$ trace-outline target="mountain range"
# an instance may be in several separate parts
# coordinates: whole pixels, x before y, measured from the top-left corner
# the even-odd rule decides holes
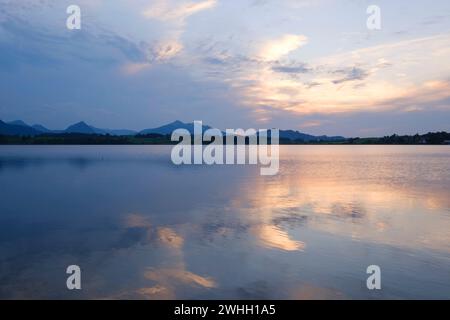
[[[122,136],[145,135],[150,134],[169,135],[175,130],[180,128],[188,130],[192,135],[194,132],[194,123],[184,123],[178,120],[162,126],[155,128],[146,129],[139,131],[124,129],[102,129],[89,125],[83,121],[71,125],[63,130],[51,130],[39,124],[29,125],[23,121],[19,120],[8,122],[4,122],[0,119],[0,135],[13,136],[33,136],[53,134],[90,134],[105,135]],[[339,141],[347,139],[340,136],[316,136],[307,134],[292,130],[280,130],[280,138],[294,141],[298,140],[307,142],[322,141]],[[203,126],[203,131],[212,128],[209,126]]]

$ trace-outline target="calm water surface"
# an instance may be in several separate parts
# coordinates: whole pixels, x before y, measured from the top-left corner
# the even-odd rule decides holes
[[[0,146],[0,298],[187,299],[273,299],[450,298],[450,146],[282,146],[280,152],[280,173],[272,177],[260,176],[257,166],[174,166],[170,159],[170,146]],[[82,291],[66,290],[66,267],[73,263],[82,268]],[[366,287],[366,268],[374,263],[382,269],[382,291],[369,291]]]

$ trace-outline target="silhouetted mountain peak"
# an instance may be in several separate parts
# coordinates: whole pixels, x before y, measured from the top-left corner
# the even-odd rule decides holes
[[[30,127],[28,125],[24,125],[21,123],[25,123],[19,120],[15,121],[14,120],[12,124],[10,123],[6,123],[0,120],[0,135],[24,136],[33,136],[38,135],[41,133],[35,129]]]
[[[21,120],[16,120],[14,121],[8,122],[8,124],[12,125],[16,125],[21,126],[28,127],[30,126],[23,121]]]
[[[157,134],[168,135],[172,134],[173,131],[177,129],[185,129],[189,131],[192,135],[194,132],[194,124],[193,122],[189,123],[185,123],[181,121],[177,120],[175,121],[157,128],[147,129],[141,131],[140,134]],[[204,125],[202,129],[204,131],[210,128],[210,127]]]
[[[95,132],[95,131],[91,126],[87,125],[84,121],[80,121],[68,127],[65,131],[65,132],[70,133],[77,133],[90,134],[94,134]]]
[[[293,130],[280,130],[279,133],[280,138],[289,139],[289,140],[298,141],[310,142],[319,141],[334,141],[345,140],[345,138],[340,136],[334,136],[330,137],[325,135],[321,136],[316,136],[308,134]]]
[[[26,135],[30,136],[35,135],[39,135],[47,133],[69,133],[92,134],[104,135],[107,134],[119,136],[132,135],[138,134],[134,131],[125,129],[118,130],[110,129],[101,129],[88,125],[84,120],[71,125],[66,130],[50,130],[43,126],[38,124],[29,127],[24,121],[18,120],[6,123],[0,120],[0,134],[9,135]],[[288,139],[294,141],[312,142],[327,141],[338,141],[345,140],[345,138],[340,136],[316,136],[307,134],[293,130],[279,130],[279,137],[282,139]],[[146,129],[139,132],[139,134],[150,134],[171,135],[175,129],[186,129],[190,134],[194,134],[194,122],[186,123],[179,120],[176,120],[172,122],[156,128]],[[212,127],[203,124],[202,131],[204,132]]]

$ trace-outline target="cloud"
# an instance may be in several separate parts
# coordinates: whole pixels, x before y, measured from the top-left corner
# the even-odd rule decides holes
[[[344,77],[333,81],[334,84],[339,84],[345,82],[359,80],[363,80],[369,76],[369,73],[361,68],[355,67],[354,67],[347,70],[341,70],[333,72],[335,73],[344,73],[345,75]]]
[[[151,6],[146,8],[142,13],[144,17],[161,21],[164,23],[165,34],[158,44],[152,47],[149,54],[150,64],[157,62],[161,63],[174,57],[181,53],[184,47],[180,39],[186,28],[185,23],[187,18],[204,10],[211,9],[216,6],[218,0],[208,0],[196,2],[188,1],[159,0],[154,2]]]
[[[183,48],[183,45],[179,42],[175,40],[170,40],[162,42],[161,42],[152,47],[150,51],[149,50],[148,58],[150,62],[155,62],[168,60],[180,53]]]
[[[256,109],[264,108],[267,120],[268,108],[292,114],[324,114],[368,111],[373,112],[391,110],[411,110],[411,104],[418,105],[429,108],[426,104],[433,104],[449,97],[450,64],[446,63],[450,45],[450,35],[434,36],[378,45],[309,61],[306,70],[300,62],[295,68],[288,64],[261,64],[249,63],[236,74],[232,80],[234,87],[240,90],[244,103]],[[277,59],[295,50],[299,43],[284,37],[284,41],[273,41],[265,48],[265,58]]]
[[[134,75],[143,71],[151,67],[151,64],[147,62],[140,63],[136,63],[130,62],[129,63],[125,63],[121,68],[122,73],[126,75]]]
[[[125,216],[124,221],[124,225],[128,228],[150,228],[151,224],[148,217],[145,216],[140,214],[136,214],[132,213],[134,214],[129,214]]]
[[[209,0],[97,1],[79,0],[83,10],[83,29],[79,32],[68,32],[65,27],[65,4],[48,0],[26,0],[22,1],[0,0],[0,47],[2,54],[0,72],[8,72],[2,83],[11,83],[12,76],[18,84],[13,95],[4,93],[2,100],[3,109],[8,117],[42,117],[51,114],[55,125],[73,118],[85,117],[94,121],[115,121],[108,126],[126,121],[134,127],[146,126],[145,121],[155,123],[198,114],[222,125],[225,118],[232,126],[234,121],[248,122],[264,121],[276,126],[299,125],[298,117],[313,117],[316,113],[325,116],[337,114],[393,110],[410,114],[448,108],[447,82],[449,78],[450,35],[442,33],[444,20],[426,11],[416,19],[419,24],[429,15],[434,20],[441,19],[440,28],[429,26],[426,34],[437,33],[433,36],[418,36],[423,33],[412,29],[406,34],[378,38],[363,30],[345,30],[328,19],[312,6],[324,5],[324,1],[285,0],[227,1]],[[58,114],[39,112],[34,116],[29,105],[52,106]],[[80,81],[80,94],[76,95],[61,85],[66,81]],[[340,36],[349,31],[361,38],[359,42],[341,41]],[[231,119],[230,107],[243,113],[241,120]],[[107,120],[92,110],[107,110],[111,114]],[[325,1],[338,16],[342,10],[329,1]],[[344,14],[354,14],[359,8],[348,6]],[[92,86],[98,91],[109,93],[94,96]],[[52,94],[53,87],[58,87],[61,94]],[[321,30],[314,32],[316,23],[321,23]],[[19,94],[26,89],[27,95]]]
[[[280,38],[273,40],[267,42],[263,44],[259,55],[263,60],[272,61],[279,59],[306,44],[308,40],[306,36],[302,35],[286,34]]]
[[[318,127],[323,125],[327,122],[323,121],[317,120],[310,120],[312,121],[307,121],[302,123],[300,126],[301,128],[305,128]]]
[[[125,37],[110,31],[94,29],[89,32],[77,33],[69,33],[64,29],[37,28],[34,24],[22,17],[16,16],[9,16],[0,22],[0,47],[2,51],[3,58],[0,64],[0,69],[13,69],[21,65],[46,66],[59,66],[65,63],[72,63],[79,62],[96,65],[96,67],[120,64],[124,61],[139,62],[146,61],[146,42],[137,43]]]
[[[216,0],[208,0],[197,2],[190,2],[182,1],[182,2],[163,0],[158,1],[154,1],[156,2],[142,13],[147,17],[164,21],[176,21],[180,22],[192,15],[205,10],[210,9],[216,6],[217,2]]]
[[[199,66],[198,70],[206,69],[210,78],[223,79],[237,93],[240,103],[253,109],[252,114],[255,120],[269,122],[275,113],[279,119],[282,114],[289,117],[310,114],[329,114],[363,112],[383,112],[389,110],[419,110],[445,104],[436,102],[442,101],[450,95],[446,89],[447,81],[450,77],[450,66],[446,61],[450,51],[450,36],[445,34],[380,44],[337,54],[315,57],[306,62],[298,61],[298,54],[290,55],[308,42],[308,38],[303,35],[286,34],[278,38],[252,43],[248,51],[256,54],[233,53],[233,49],[223,43],[211,41],[196,52],[204,57],[195,61]],[[412,108],[410,104],[422,106]]]
[[[161,42],[157,43],[147,49],[145,57],[141,62],[128,62],[122,65],[121,69],[124,74],[129,75],[134,75],[148,69],[153,65],[159,63],[163,63],[168,61],[175,57],[182,51],[183,47],[181,43],[176,40],[168,40]]]
[[[284,65],[280,63],[276,63],[272,68],[272,70],[276,72],[292,74],[305,73],[310,72],[311,70],[307,65],[303,63],[297,64],[293,63],[288,65]]]

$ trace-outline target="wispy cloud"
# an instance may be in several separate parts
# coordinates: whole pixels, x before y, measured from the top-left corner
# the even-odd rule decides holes
[[[176,21],[178,22],[183,21],[188,17],[201,11],[213,8],[217,4],[217,0],[208,0],[196,2],[186,1],[178,1],[160,0],[154,2],[150,7],[144,10],[143,14],[147,17],[164,21]]]
[[[411,15],[403,18],[406,23],[392,21],[392,29],[369,33],[365,28],[365,6],[354,2],[343,8],[336,1],[288,0],[283,1],[267,0],[231,1],[205,0],[139,0],[126,2],[119,0],[78,0],[82,9],[83,29],[76,33],[65,29],[66,3],[49,0],[0,0],[0,71],[7,75],[0,79],[5,84],[11,83],[12,76],[18,84],[15,95],[5,92],[2,96],[4,114],[16,118],[31,114],[30,105],[77,105],[76,113],[90,118],[95,117],[87,106],[91,103],[115,113],[120,123],[124,115],[132,126],[139,126],[145,121],[154,123],[193,114],[217,121],[217,125],[223,125],[223,119],[234,125],[229,108],[242,112],[241,124],[251,121],[286,127],[303,123],[313,130],[318,129],[310,119],[355,117],[362,112],[385,114],[403,113],[412,119],[418,113],[449,109],[450,51],[450,20],[441,14],[449,6],[445,0],[437,0],[431,9],[414,0],[410,5]],[[81,79],[80,94],[72,96],[70,103],[61,103],[71,93],[60,87],[60,94],[52,94],[54,86],[75,79]],[[74,112],[75,108],[60,108],[53,120],[58,127],[62,113]],[[125,112],[123,96],[133,97],[134,103]],[[396,6],[386,3],[386,12],[400,12]],[[92,96],[92,87],[109,94]],[[417,27],[400,34],[394,30],[404,30],[408,25]],[[441,117],[433,115],[433,123],[442,123]],[[331,10],[334,14],[335,20],[327,16]],[[62,117],[67,120],[73,117],[72,113]],[[30,81],[38,76],[44,81]],[[92,75],[85,80],[87,70]],[[334,122],[320,128],[332,126]]]
[[[179,42],[175,40],[170,40],[172,41],[168,41],[157,43],[149,47],[146,52],[144,61],[140,62],[127,62],[122,66],[122,70],[125,74],[129,75],[133,75],[141,72],[148,69],[153,65],[157,63],[163,63],[173,58],[182,51],[183,45]]]
[[[170,60],[183,52],[184,45],[180,39],[185,30],[186,19],[191,16],[205,10],[210,9],[216,6],[217,0],[208,0],[195,2],[191,1],[163,0],[157,0],[143,10],[142,14],[145,18],[158,20],[164,23],[165,33],[161,39],[152,45],[148,50],[146,61],[141,63],[127,63],[122,68],[125,74],[132,75],[145,70],[157,63],[163,63]]]
[[[303,63],[290,63],[286,64],[277,62],[272,66],[272,70],[276,72],[292,74],[307,73],[311,71],[311,68],[308,67],[307,64]]]
[[[306,36],[303,35],[287,34],[277,39],[271,40],[263,44],[261,49],[258,55],[263,59],[269,61],[275,61],[298,49],[302,46],[306,44],[308,40]]]
[[[327,57],[319,58],[309,62],[307,68],[301,64],[296,67],[277,65],[273,66],[250,64],[232,80],[235,87],[240,89],[245,103],[256,108],[266,107],[296,113],[338,113],[343,112],[380,111],[410,107],[411,103],[424,104],[445,99],[450,96],[449,85],[450,67],[447,61],[450,45],[450,35],[435,36],[391,43],[365,48]],[[278,59],[296,49],[300,42],[286,37],[277,48],[265,50],[267,58]],[[300,77],[289,77],[291,71],[300,73]]]
[[[349,81],[362,80],[363,80],[369,76],[369,73],[365,70],[361,68],[355,67],[353,67],[348,70],[340,70],[333,72],[339,74],[344,74],[344,77],[338,79],[333,81],[334,84],[338,84]]]
[[[151,64],[147,62],[137,63],[132,62],[128,62],[121,66],[121,71],[126,75],[134,75],[143,71],[151,67]]]

